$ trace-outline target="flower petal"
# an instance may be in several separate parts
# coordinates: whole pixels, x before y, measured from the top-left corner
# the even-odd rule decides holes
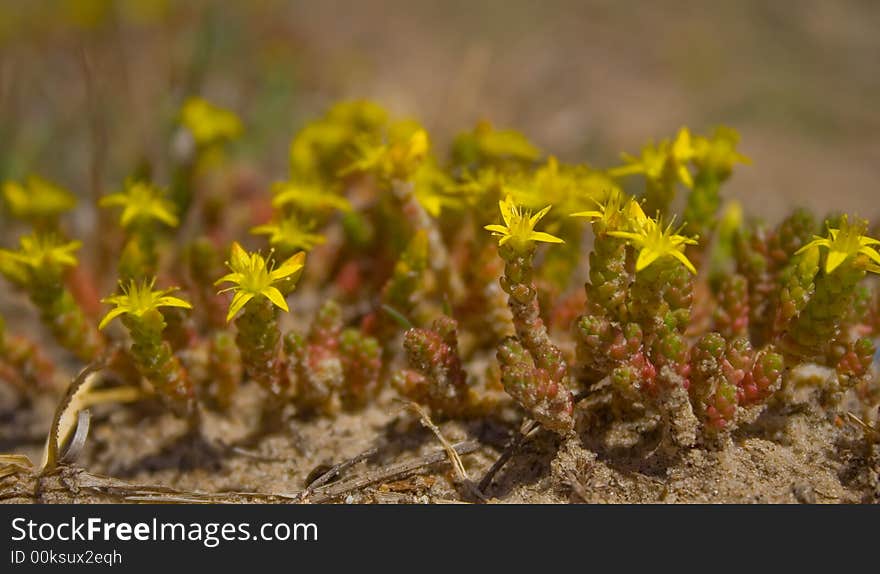
[[[248,266],[249,262],[249,258],[248,254],[237,241],[234,241],[231,247],[230,265],[234,271],[240,271]]]
[[[587,211],[583,211],[570,214],[570,217],[580,217],[600,219],[605,215],[601,211],[595,210],[591,210]]]
[[[859,253],[866,255],[870,259],[876,263],[880,265],[880,254],[874,249],[870,247],[866,246],[860,249]]]
[[[499,206],[505,225],[509,228],[516,216],[516,212],[515,205],[511,196],[507,195],[504,200],[499,201]]]
[[[669,253],[682,263],[692,274],[696,275],[697,271],[694,265],[686,256],[683,252],[675,250]]]
[[[269,274],[271,280],[275,281],[292,275],[304,267],[306,255],[304,251],[300,251],[286,260]]]
[[[260,292],[269,299],[273,304],[286,312],[289,312],[289,308],[284,297],[278,289],[272,286],[268,286]]]
[[[246,292],[239,291],[234,294],[226,319],[228,323],[234,317],[254,296],[254,294]]]
[[[179,223],[177,216],[170,210],[163,206],[156,206],[151,211],[152,215],[164,223],[171,227],[176,227]]]
[[[241,283],[243,279],[243,274],[235,272],[234,273],[230,273],[220,278],[214,282],[215,286],[225,282],[229,282],[237,284]]]
[[[170,296],[163,296],[155,300],[154,305],[156,307],[175,307],[179,308],[192,309],[192,305],[188,302],[182,299],[176,297]]]
[[[633,163],[629,165],[621,166],[613,168],[608,171],[608,175],[613,178],[630,175],[642,173],[646,171],[643,164],[633,158],[634,161],[639,163]]]
[[[138,214],[138,211],[136,207],[130,204],[125,206],[121,215],[120,222],[123,227],[128,227],[131,222],[135,220]]]
[[[844,262],[848,258],[848,254],[844,252],[829,249],[826,260],[826,274],[830,274]]]
[[[104,317],[99,324],[98,329],[102,330],[114,319],[119,316],[123,314],[127,311],[127,306],[120,306],[108,312]]]
[[[610,236],[615,237],[631,240],[641,244],[644,240],[644,236],[642,234],[624,231],[608,231],[606,234]]]
[[[99,199],[99,206],[103,207],[107,207],[125,205],[127,202],[127,198],[125,194],[121,193],[114,193],[103,197]]]
[[[538,232],[532,231],[529,235],[528,239],[532,241],[538,241],[552,243],[563,243],[565,241],[548,233],[542,232]]]
[[[828,239],[816,237],[813,241],[808,243],[796,251],[794,255],[798,255],[816,247],[822,246],[826,247],[830,247],[830,243]]]
[[[684,185],[689,189],[693,187],[693,179],[689,171],[685,165],[680,165],[678,168],[678,176]]]
[[[530,226],[533,227],[548,213],[552,206],[548,205],[530,218],[529,221]]]
[[[484,225],[484,229],[494,233],[499,233],[497,234],[505,235],[509,234],[509,229],[502,225],[496,224]]]
[[[636,271],[638,272],[643,270],[649,266],[653,263],[658,259],[660,254],[656,250],[648,249],[644,249],[640,251],[636,264]]]

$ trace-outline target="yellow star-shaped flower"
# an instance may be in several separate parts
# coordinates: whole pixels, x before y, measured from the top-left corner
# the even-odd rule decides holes
[[[828,237],[815,236],[814,240],[803,246],[796,254],[815,248],[821,247],[827,249],[825,265],[825,274],[831,274],[850,257],[861,255],[867,257],[868,261],[865,267],[869,271],[877,273],[880,266],[880,254],[875,247],[880,245],[880,240],[863,235],[867,228],[867,223],[863,220],[859,220],[854,224],[850,224],[847,215],[843,215],[840,222],[840,229],[828,228]]]
[[[423,129],[414,127],[407,122],[401,122],[396,132],[390,136],[388,143],[380,143],[369,141],[362,141],[358,143],[357,148],[356,159],[342,171],[342,175],[353,173],[370,173],[384,181],[396,180],[407,181],[411,179],[425,160],[430,149],[430,142],[427,132]]]
[[[20,246],[18,251],[0,250],[0,259],[5,261],[11,266],[28,269],[32,271],[57,270],[76,266],[78,262],[75,253],[83,244],[79,241],[65,241],[55,234],[46,234],[35,232],[19,238]]]
[[[36,176],[30,176],[24,184],[13,181],[4,182],[3,191],[3,196],[13,216],[21,219],[48,218],[57,216],[74,208],[76,204],[76,196],[69,191],[55,184]]]
[[[214,105],[201,98],[190,98],[184,105],[181,111],[181,122],[190,132],[198,145],[205,146],[220,141],[236,139],[242,133],[242,125],[240,119],[232,112]]]
[[[100,322],[99,329],[103,329],[116,317],[125,314],[141,317],[148,312],[163,307],[173,307],[191,309],[192,305],[188,301],[169,295],[177,290],[176,287],[160,290],[154,290],[155,278],[148,280],[144,279],[141,283],[131,280],[128,285],[122,285],[123,295],[115,295],[101,300],[105,303],[115,305],[115,308],[108,312]]]
[[[314,226],[301,221],[292,215],[285,218],[277,220],[252,228],[251,233],[259,235],[267,235],[270,245],[289,252],[298,249],[306,251],[310,251],[317,245],[323,244],[326,240],[324,236],[311,232]]]
[[[644,174],[647,179],[654,181],[660,181],[670,172],[674,175],[675,179],[682,182],[687,188],[693,188],[693,179],[687,167],[687,162],[693,159],[695,151],[690,133],[687,128],[681,128],[673,141],[665,140],[658,145],[648,145],[643,148],[640,157],[634,157],[628,154],[623,154],[623,158],[628,164],[611,170],[609,174],[616,177],[639,173]]]
[[[305,212],[312,212],[317,210],[336,209],[345,212],[351,211],[352,207],[349,201],[344,197],[334,192],[326,186],[315,182],[297,181],[277,182],[273,187],[274,196],[272,200],[273,207],[279,208],[291,205],[296,207]]]
[[[571,217],[583,217],[589,219],[593,222],[599,222],[604,230],[637,230],[642,228],[649,219],[645,214],[640,204],[633,198],[626,196],[621,190],[615,190],[610,193],[603,203],[597,202],[597,209],[572,213]]]
[[[640,228],[635,231],[609,231],[608,235],[625,239],[631,242],[635,248],[639,250],[639,255],[636,262],[636,272],[641,271],[663,257],[672,256],[684,265],[692,274],[696,274],[696,268],[683,252],[686,245],[697,245],[697,240],[679,234],[680,229],[673,231],[672,222],[664,228],[659,220],[646,217]]]
[[[215,286],[224,283],[234,283],[232,287],[221,290],[220,294],[229,291],[234,292],[227,317],[227,321],[231,321],[234,316],[250,301],[256,297],[265,297],[277,307],[288,313],[289,309],[284,297],[276,285],[285,279],[294,275],[303,268],[306,256],[305,252],[300,252],[290,257],[279,266],[272,269],[271,263],[258,253],[247,253],[238,242],[234,242],[232,246],[230,261],[226,263],[232,272],[215,281]]]
[[[509,243],[517,250],[526,248],[533,242],[564,243],[562,239],[545,232],[538,232],[534,230],[535,226],[547,213],[552,207],[547,206],[534,215],[524,210],[513,201],[509,194],[505,199],[499,202],[500,211],[505,225],[493,224],[483,227],[499,238],[499,246]]]
[[[119,223],[126,228],[139,224],[157,220],[171,227],[176,227],[179,222],[174,204],[169,200],[165,198],[163,191],[147,182],[135,180],[129,180],[126,184],[125,191],[108,195],[100,199],[99,203],[101,207],[123,207]]]
[[[714,170],[724,176],[729,175],[735,163],[750,164],[750,159],[736,150],[739,140],[739,135],[734,129],[723,126],[719,126],[711,137],[696,136],[693,140],[693,150],[692,159],[694,164],[701,169],[706,168]]]

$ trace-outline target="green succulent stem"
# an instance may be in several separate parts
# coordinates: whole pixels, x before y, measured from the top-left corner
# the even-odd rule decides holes
[[[284,374],[280,340],[281,336],[277,320],[277,310],[267,297],[255,297],[245,305],[243,311],[235,321],[238,332],[235,340],[240,352],[245,375],[256,382],[270,393],[274,400],[279,402],[289,384]]]
[[[128,330],[132,340],[130,351],[135,365],[140,374],[150,382],[162,398],[166,400],[175,412],[181,416],[186,416],[193,431],[199,430],[200,413],[196,403],[195,390],[189,375],[173,352],[171,344],[162,337],[166,324],[163,314],[154,308],[140,315],[128,314],[122,315],[122,321]]]
[[[722,180],[714,170],[708,169],[699,169],[695,175],[693,188],[688,195],[683,218],[685,222],[688,235],[699,237],[703,248],[707,245],[707,240],[717,224],[717,214],[721,204],[721,198],[720,191]]]
[[[428,406],[436,413],[446,416],[463,416],[473,406],[470,388],[467,381],[467,375],[463,368],[458,347],[457,322],[449,317],[443,316],[434,321],[430,329],[422,329],[414,328],[407,331],[404,338],[404,350],[411,371],[403,371],[394,376],[394,384],[402,394],[415,401]]]
[[[502,371],[502,382],[508,392],[525,408],[545,426],[561,434],[571,432],[573,425],[573,399],[568,365],[561,351],[552,341],[546,326],[541,318],[533,272],[534,243],[517,248],[511,243],[499,246],[499,254],[505,263],[504,275],[500,279],[501,288],[508,294],[508,304],[512,314],[516,339],[509,339],[499,347],[498,356]],[[529,387],[530,380],[534,382],[534,387]]]
[[[788,331],[787,342],[793,343],[795,352],[803,356],[828,355],[832,345],[845,335],[842,330],[842,323],[852,305],[858,284],[865,277],[865,270],[859,267],[852,261],[847,261],[830,274],[822,273],[815,279],[815,291],[796,318],[792,322]]]
[[[64,285],[62,275],[49,270],[45,272],[33,273],[33,280],[26,285],[29,297],[39,311],[41,321],[50,331],[59,344],[85,363],[93,361],[100,353],[104,345],[103,339],[92,323],[85,315],[70,292]]]

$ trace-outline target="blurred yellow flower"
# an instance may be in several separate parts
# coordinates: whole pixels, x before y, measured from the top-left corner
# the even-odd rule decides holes
[[[41,233],[35,232],[19,238],[20,246],[18,251],[0,250],[0,257],[10,262],[21,265],[36,271],[41,271],[49,269],[60,270],[67,267],[75,267],[78,262],[75,253],[83,244],[79,241],[65,241],[54,233]]]
[[[74,208],[76,204],[76,196],[68,190],[37,176],[29,176],[25,184],[12,181],[6,181],[3,186],[3,196],[13,216],[20,219],[29,220],[55,217]]]
[[[123,207],[119,223],[125,228],[157,220],[171,227],[176,227],[179,223],[176,213],[175,205],[164,196],[164,192],[150,183],[138,180],[128,180],[124,191],[108,195],[100,199],[99,203],[101,207]]]
[[[306,213],[328,209],[336,209],[347,212],[352,210],[352,206],[346,198],[330,189],[327,185],[316,182],[296,181],[274,183],[272,190],[274,195],[272,201],[272,206],[278,208],[290,205],[294,206]]]
[[[323,244],[326,240],[324,236],[311,232],[313,225],[307,224],[301,221],[294,214],[284,218],[254,227],[250,232],[259,235],[267,235],[270,245],[288,252],[296,250],[310,251],[317,245]]]
[[[690,133],[687,128],[681,128],[676,137],[673,141],[665,140],[656,145],[649,144],[643,148],[640,157],[635,157],[628,154],[623,154],[623,158],[628,164],[611,170],[609,174],[615,177],[641,173],[648,179],[655,182],[661,182],[669,173],[690,189],[693,185],[693,179],[687,167],[687,163],[694,157],[694,149]]]
[[[207,146],[222,141],[229,141],[238,138],[243,130],[241,121],[233,112],[216,106],[201,98],[189,98],[181,109],[181,124],[188,129],[199,146]]]

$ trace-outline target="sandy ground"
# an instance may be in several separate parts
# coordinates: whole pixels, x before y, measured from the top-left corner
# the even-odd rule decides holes
[[[404,405],[387,397],[361,413],[310,419],[289,418],[281,430],[254,440],[250,436],[259,412],[257,389],[245,387],[229,415],[209,415],[203,443],[182,438],[183,424],[150,403],[124,408],[96,408],[91,435],[77,462],[38,482],[28,472],[0,480],[0,495],[5,502],[115,502],[126,501],[297,502],[307,483],[337,465],[368,451],[369,456],[346,469],[305,498],[304,502],[386,503],[467,502],[520,503],[860,503],[880,501],[879,452],[867,446],[862,433],[848,425],[835,425],[808,403],[786,413],[770,411],[720,449],[694,449],[666,454],[651,440],[628,452],[604,452],[588,428],[567,442],[546,431],[533,432],[482,492],[475,488],[517,430],[516,415],[502,411],[497,420],[449,421],[439,424],[446,441],[462,448],[466,478],[455,473],[441,444]],[[3,410],[2,437],[20,436],[3,442],[4,451],[12,445],[39,461],[42,446],[41,417],[49,415],[53,405],[43,400],[32,410]],[[415,461],[411,468],[395,471]]]

